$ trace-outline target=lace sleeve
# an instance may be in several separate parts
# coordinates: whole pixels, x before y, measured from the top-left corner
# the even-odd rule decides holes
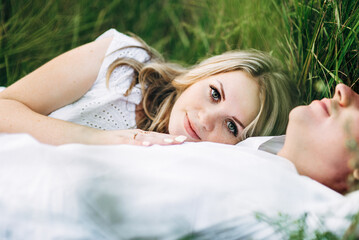
[[[96,81],[94,85],[101,84],[102,86],[106,85],[106,74],[110,65],[117,59],[125,57],[128,58],[132,58],[140,62],[144,62],[149,60],[149,56],[145,50],[138,48],[126,48],[126,46],[141,46],[141,43],[135,39],[119,32],[114,29],[110,29],[96,39],[99,40],[108,37],[113,37],[113,39],[108,49],[107,48],[106,56],[104,60],[100,70]],[[131,83],[133,72],[131,68],[124,66],[120,66],[115,69],[112,73],[109,80],[109,87],[122,94],[127,90]]]

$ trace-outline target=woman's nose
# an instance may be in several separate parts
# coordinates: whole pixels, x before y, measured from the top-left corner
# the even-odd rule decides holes
[[[344,107],[349,105],[350,103],[350,98],[352,90],[347,86],[343,84],[338,84],[335,89],[335,93],[333,99],[337,101],[338,101],[339,105]]]
[[[212,131],[214,127],[216,120],[216,114],[212,111],[206,110],[202,110],[204,111],[199,111],[198,115],[199,121],[202,126],[201,127],[205,129],[207,131]]]

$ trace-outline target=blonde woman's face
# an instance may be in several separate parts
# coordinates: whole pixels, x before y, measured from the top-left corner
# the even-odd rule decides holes
[[[190,141],[207,141],[231,144],[237,144],[240,140],[241,131],[252,122],[259,112],[260,108],[259,87],[256,81],[247,73],[243,71],[234,71],[225,73],[217,74],[194,83],[183,92],[175,103],[170,115],[169,128],[169,134],[182,135],[187,136]]]

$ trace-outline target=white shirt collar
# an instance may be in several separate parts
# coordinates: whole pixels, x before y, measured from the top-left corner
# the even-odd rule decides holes
[[[244,140],[238,143],[237,146],[247,147],[252,149],[261,150],[269,153],[276,154],[281,150],[284,144],[285,139],[285,135],[280,135],[282,136],[269,136],[251,137]]]

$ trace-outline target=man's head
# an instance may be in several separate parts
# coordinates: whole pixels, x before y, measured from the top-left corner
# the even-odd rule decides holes
[[[278,155],[288,158],[294,163],[299,173],[310,177],[339,192],[345,192],[347,189],[347,177],[351,172],[348,164],[351,154],[349,150],[346,146],[347,141],[353,138],[359,143],[359,95],[343,84],[339,84],[336,88],[335,94],[332,99],[325,99],[313,101],[310,105],[298,107],[292,110],[289,116],[289,123],[287,128],[285,145]]]

